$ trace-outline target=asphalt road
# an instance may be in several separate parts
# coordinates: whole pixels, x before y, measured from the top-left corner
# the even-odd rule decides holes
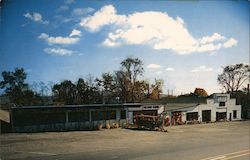
[[[56,159],[60,160],[69,159],[89,160],[110,159],[128,159],[135,160],[139,159],[148,160],[156,160],[158,159],[171,160],[249,160],[250,158],[250,148],[249,144],[250,130],[250,121],[244,121],[240,122],[225,122],[205,124],[175,126],[167,128],[169,132],[145,131],[122,129],[117,129],[97,131],[54,132],[28,134],[26,133],[18,133],[4,134],[0,136],[1,140],[0,155],[1,159],[17,159],[52,160]]]

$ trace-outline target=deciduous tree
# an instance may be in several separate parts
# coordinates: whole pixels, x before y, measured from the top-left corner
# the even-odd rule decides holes
[[[106,104],[108,102],[113,102],[115,101],[117,96],[116,91],[116,86],[115,79],[113,75],[109,73],[103,73],[101,79],[99,79],[97,78],[96,80],[100,90],[102,91],[103,100]]]
[[[206,89],[200,88],[195,88],[194,94],[198,96],[199,97],[207,97],[208,95],[206,91],[204,90]]]
[[[1,81],[0,82],[0,87],[5,90],[5,94],[9,97],[11,102],[17,105],[30,105],[41,104],[41,98],[32,91],[29,87],[27,83],[25,83],[26,78],[27,74],[25,72],[23,68],[15,68],[15,72],[5,71],[2,72],[2,76],[3,80]]]
[[[245,64],[236,64],[234,65],[230,65],[223,68],[223,73],[218,75],[218,79],[217,77],[218,82],[223,88],[226,92],[234,92],[239,90],[242,85],[248,78],[249,81],[250,75],[250,70],[249,65]]]
[[[150,98],[153,99],[160,99],[160,94],[162,93],[163,89],[162,90],[164,82],[162,79],[155,79],[155,83],[151,85],[151,89]]]
[[[142,76],[143,74],[144,69],[143,68],[143,64],[141,60],[137,58],[136,58],[129,57],[127,58],[121,62],[121,71],[117,72],[117,77],[119,84],[120,85],[123,98],[126,102],[136,102],[141,100],[141,98],[139,98],[141,94],[141,92],[144,93],[143,89],[142,91],[143,85],[142,81],[139,81],[139,76]]]
[[[75,84],[73,84],[70,80],[66,80],[58,84],[56,84],[54,85],[52,91],[53,91],[54,101],[55,103],[60,104],[75,104],[76,94],[76,88]]]

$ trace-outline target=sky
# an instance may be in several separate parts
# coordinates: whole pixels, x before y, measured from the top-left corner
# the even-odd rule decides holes
[[[141,78],[153,82],[156,77],[164,80],[163,90],[166,94],[170,90],[175,95],[193,92],[196,87],[203,88],[210,94],[222,91],[217,82],[217,75],[222,72],[222,67],[232,64],[243,63],[249,64],[249,14],[250,2],[244,1],[160,1],[143,0],[139,1],[131,0],[126,1],[70,0],[58,0],[54,1],[48,0],[5,0],[0,9],[0,71],[13,71],[15,67],[23,67],[28,74],[27,79],[28,83],[38,82],[42,81],[46,83],[51,81],[56,83],[67,79],[75,81],[79,78],[84,78],[90,74],[95,77],[100,77],[102,73],[108,72],[112,73],[120,68],[120,62],[128,57],[138,58],[142,60],[144,68],[144,74]]]

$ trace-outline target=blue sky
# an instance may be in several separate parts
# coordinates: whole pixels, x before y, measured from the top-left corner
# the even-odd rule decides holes
[[[6,0],[1,8],[0,71],[12,70],[16,67],[24,67],[28,75],[27,81],[32,84],[34,81],[57,82],[67,79],[74,81],[89,74],[98,77],[105,72],[112,72],[119,69],[121,61],[129,56],[138,57],[143,61],[145,72],[143,78],[152,81],[156,78],[164,79],[164,91],[173,89],[174,94],[187,93],[191,92],[197,87],[205,88],[209,94],[221,91],[216,81],[222,67],[230,64],[243,63],[249,63],[249,1],[189,1],[185,2],[175,1],[99,1],[59,0],[55,1],[45,0],[34,1],[30,0],[21,1],[17,0]]]

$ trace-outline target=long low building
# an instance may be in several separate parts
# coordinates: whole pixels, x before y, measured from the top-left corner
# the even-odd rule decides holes
[[[109,126],[115,123],[120,125],[118,126],[123,126],[126,122],[126,113],[125,106],[120,104],[108,104],[110,105],[102,104],[92,104],[90,105],[75,105],[53,106],[31,106],[13,107],[10,112],[12,131],[15,132],[26,132],[49,131],[53,131],[76,130],[92,130],[97,129],[97,126],[101,124],[101,125],[105,126],[108,122]]]

